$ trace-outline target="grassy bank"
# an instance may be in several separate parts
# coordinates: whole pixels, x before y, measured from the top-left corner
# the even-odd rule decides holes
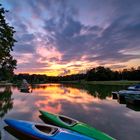
[[[0,86],[8,86],[13,85],[13,83],[5,82],[0,82]]]
[[[87,81],[81,80],[83,81],[68,81],[54,82],[55,83],[71,84],[81,84],[86,85],[84,84],[97,85],[127,85],[125,86],[129,85],[140,84],[140,81]],[[0,82],[0,86],[13,85],[19,85],[19,83],[10,83],[6,82],[8,83],[4,82]],[[43,83],[46,84],[51,82],[46,82],[48,83]]]
[[[140,81],[61,81],[61,83],[65,83],[76,84],[86,84],[97,85],[101,85],[99,84],[104,85],[129,85],[140,84]]]

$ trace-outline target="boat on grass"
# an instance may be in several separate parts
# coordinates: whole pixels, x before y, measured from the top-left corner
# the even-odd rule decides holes
[[[127,90],[121,90],[117,93],[120,94],[140,94],[140,91]]]
[[[120,97],[121,100],[125,100],[125,96],[128,95],[140,95],[140,91],[128,90],[121,90],[117,92],[112,92],[113,98],[114,99],[119,99]]]
[[[140,84],[136,84],[138,85],[129,86],[128,89],[129,90],[140,91]]]
[[[22,133],[37,139],[40,140],[94,140],[96,139],[92,139],[88,137],[72,131],[60,128],[55,126],[42,124],[41,123],[37,123],[26,121],[10,119],[5,119],[5,122],[11,127]]]
[[[128,97],[133,97],[140,96],[140,91],[126,91],[128,92],[123,91],[121,93],[120,91],[117,95],[117,99],[122,101],[125,102],[126,102],[126,98],[124,97],[130,96]]]
[[[57,126],[71,130],[82,134],[92,138],[92,139],[101,140],[115,140],[115,139],[108,135],[88,125],[78,121],[74,119],[70,118],[66,116],[56,114],[48,113],[50,112],[40,111],[41,115],[46,119],[47,122],[47,120],[53,124]]]
[[[136,84],[138,85],[129,86],[126,90],[114,91],[112,92],[113,98],[114,99],[118,99],[118,95],[126,94],[124,95],[131,94],[140,94],[140,84]]]

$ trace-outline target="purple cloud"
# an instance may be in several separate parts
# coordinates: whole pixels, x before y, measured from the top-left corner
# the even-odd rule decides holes
[[[102,64],[106,65],[114,63],[120,63],[124,66],[126,66],[126,62],[131,60],[140,59],[139,53],[140,51],[140,23],[139,16],[140,18],[139,0],[123,0],[107,0],[105,3],[104,0],[96,1],[98,0],[89,1],[85,0],[69,1],[59,0],[61,1],[54,0],[50,1],[46,0],[31,0],[17,1],[19,0],[12,1],[8,0],[6,1],[2,1],[4,7],[10,10],[10,14],[7,14],[7,18],[14,27],[17,32],[15,36],[18,42],[15,46],[14,53],[13,53],[17,59],[19,55],[24,56],[28,58],[30,53],[32,56],[32,61],[27,62],[23,60],[24,61],[20,61],[18,68],[29,68],[32,63],[37,66],[36,67],[45,69],[51,69],[54,64],[61,66],[61,70],[71,66],[77,65],[84,66],[83,62],[90,66],[92,62],[98,65]],[[81,64],[78,63],[81,61]],[[68,65],[66,64],[71,63]]]

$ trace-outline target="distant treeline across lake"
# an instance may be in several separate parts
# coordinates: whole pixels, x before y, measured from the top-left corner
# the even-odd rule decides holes
[[[125,69],[121,71],[114,71],[109,68],[104,68],[106,67],[98,66],[100,67],[93,68],[89,70],[85,73],[80,74],[76,74],[63,76],[51,76],[36,74],[31,74],[33,75],[27,74],[22,74],[14,75],[13,82],[18,82],[24,79],[25,79],[30,83],[40,83],[53,82],[70,81],[80,81],[84,80],[85,81],[110,81],[123,80],[140,81],[140,67],[139,67],[136,69],[132,68],[130,69]]]

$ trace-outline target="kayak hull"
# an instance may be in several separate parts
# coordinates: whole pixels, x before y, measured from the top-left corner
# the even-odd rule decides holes
[[[52,126],[50,125],[46,125],[38,123],[36,123],[25,121],[9,119],[6,119],[5,121],[8,125],[16,130],[17,130],[22,133],[38,139],[41,140],[66,140],[64,139],[69,140],[93,140],[90,138],[82,135],[69,130],[59,128],[59,127]],[[37,125],[42,126],[42,127],[46,126],[46,127],[50,126],[58,130],[53,134],[48,134],[39,130],[35,127]]]
[[[75,121],[76,123],[72,125],[69,125],[65,123],[60,119],[60,115],[53,114],[48,112],[42,111],[39,112],[45,117],[43,118],[47,118],[45,119],[51,122],[57,126],[62,127],[67,129],[72,130],[74,131],[82,134],[92,138],[94,139],[101,140],[115,140],[115,139],[104,133],[86,124],[76,121]]]

